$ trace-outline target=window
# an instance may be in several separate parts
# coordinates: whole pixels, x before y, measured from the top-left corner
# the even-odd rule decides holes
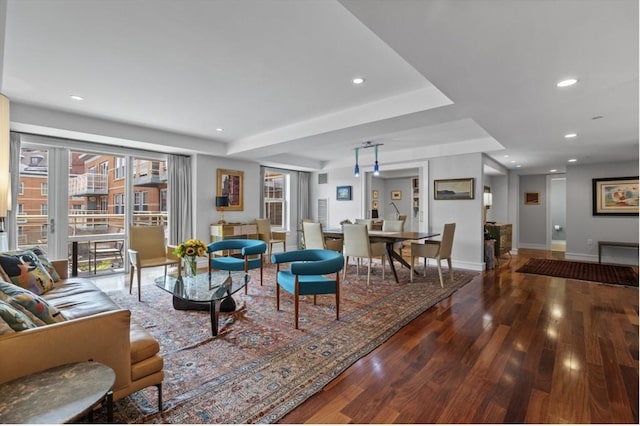
[[[48,234],[47,229],[48,231],[48,226],[46,223],[41,225],[40,233],[41,235],[41,239],[46,241]]]
[[[20,179],[18,193],[20,195],[24,195],[24,182],[21,180]]]
[[[121,179],[125,177],[125,158],[123,157],[116,157],[115,160],[115,179]]]
[[[264,211],[265,217],[269,219],[272,226],[278,228],[286,229],[286,206],[287,208],[286,200],[288,181],[289,176],[285,174],[267,171],[265,174],[263,189],[264,199]]]
[[[167,211],[167,191],[166,189],[162,189],[160,192],[160,211],[164,211],[163,212]]]
[[[148,206],[147,202],[148,196],[148,192],[146,191],[143,191],[139,192],[135,192],[134,195],[134,211],[148,211]]]
[[[48,204],[41,204],[40,209],[40,214],[43,215],[48,215]]]
[[[48,183],[46,182],[42,182],[40,186],[41,186],[41,195],[48,195]]]
[[[21,215],[25,214],[24,211],[24,204],[20,203],[19,205],[18,203],[18,209],[17,214]]]
[[[121,194],[115,194],[114,197],[114,208],[113,210],[114,214],[124,214],[124,205],[123,201],[124,197],[124,194],[120,193]]]

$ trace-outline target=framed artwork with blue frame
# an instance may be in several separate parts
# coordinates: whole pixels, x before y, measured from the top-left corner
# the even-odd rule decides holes
[[[336,191],[336,199],[339,200],[352,200],[352,186],[337,186]]]

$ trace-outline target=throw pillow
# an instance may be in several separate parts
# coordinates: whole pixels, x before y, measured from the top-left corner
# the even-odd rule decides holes
[[[45,268],[40,262],[37,256],[32,251],[26,251],[21,254],[12,255],[6,254],[0,254],[0,265],[12,283],[29,290],[38,295],[40,295],[53,288],[53,280]]]
[[[23,307],[42,321],[47,324],[52,324],[58,322],[65,320],[64,319],[58,310],[41,297],[27,290],[12,284],[3,282],[0,281],[0,292],[7,296],[11,301]]]
[[[50,259],[48,257],[45,250],[40,246],[33,246],[35,247],[26,248],[18,250],[14,250],[5,252],[2,254],[14,255],[18,255],[22,254],[27,251],[31,251],[37,256],[41,263],[47,270],[47,271],[55,283],[61,280],[61,278]]]
[[[11,333],[15,333],[15,332],[1,316],[0,319],[0,335],[8,334]]]
[[[10,304],[4,301],[0,301],[0,317],[15,331],[21,331],[32,328],[36,328],[36,325],[24,314]]]

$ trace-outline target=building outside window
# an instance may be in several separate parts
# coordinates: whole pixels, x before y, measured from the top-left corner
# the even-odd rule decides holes
[[[265,217],[269,219],[272,226],[278,228],[286,229],[286,200],[288,176],[282,173],[271,172],[267,171],[265,175],[263,187],[264,205],[264,211]]]
[[[41,186],[41,195],[48,195],[48,183],[44,182],[42,182],[40,186]]]

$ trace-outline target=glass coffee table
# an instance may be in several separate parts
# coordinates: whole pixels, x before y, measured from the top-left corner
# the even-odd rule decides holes
[[[156,286],[172,294],[174,309],[185,310],[210,310],[212,336],[218,336],[218,314],[221,310],[227,312],[235,310],[235,303],[231,296],[246,286],[250,280],[250,275],[242,271],[237,272],[221,271],[212,271],[211,275],[207,272],[198,273],[195,277],[188,277],[172,275],[161,276],[155,279]]]

